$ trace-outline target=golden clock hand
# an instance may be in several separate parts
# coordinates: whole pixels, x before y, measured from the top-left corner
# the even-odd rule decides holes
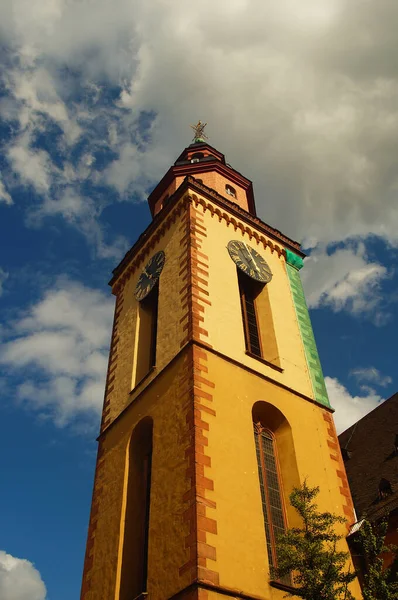
[[[145,269],[144,267],[143,272],[148,278],[148,279],[152,279],[153,277],[152,275],[147,272],[146,267]]]
[[[258,273],[260,273],[260,272],[255,261],[254,260],[251,255],[249,248],[245,242],[244,244],[245,246],[248,254],[249,256],[249,260],[253,263],[255,268]]]
[[[244,241],[243,244],[246,250],[247,256],[247,260],[251,262],[253,262],[252,258],[249,251],[247,244]]]

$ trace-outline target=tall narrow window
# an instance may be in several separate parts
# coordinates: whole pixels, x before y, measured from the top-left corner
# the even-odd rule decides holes
[[[159,284],[157,283],[146,297],[139,303],[139,323],[137,355],[136,372],[135,384],[137,385],[141,380],[156,364],[156,353],[157,331]]]
[[[262,351],[259,326],[258,321],[255,302],[255,298],[263,286],[239,271],[238,272],[239,288],[240,292],[242,315],[245,336],[246,348],[248,352],[257,356],[262,357]]]
[[[238,270],[238,277],[241,305],[246,351],[250,355],[262,359],[268,363],[280,368],[280,361],[278,347],[274,327],[268,289],[268,285],[258,282],[248,276],[244,273]]]
[[[268,429],[264,428],[260,421],[254,424],[254,431],[261,495],[268,556],[270,566],[276,567],[276,548],[275,543],[277,534],[285,532],[285,520],[281,489],[282,489],[279,471],[275,440],[274,436]],[[286,582],[290,582],[290,577]]]
[[[127,499],[126,503],[121,570],[120,600],[132,600],[147,591],[150,512],[151,478],[152,450],[152,430],[153,426],[151,418],[145,418],[134,429],[130,442],[128,469]]]

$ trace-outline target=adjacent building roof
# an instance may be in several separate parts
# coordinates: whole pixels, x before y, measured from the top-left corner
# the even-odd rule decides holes
[[[396,448],[398,429],[398,393],[396,393],[348,429],[338,436],[344,460],[350,487],[358,519],[366,516],[371,520],[377,519],[387,513],[398,508],[398,452]],[[381,484],[382,494],[379,490]]]

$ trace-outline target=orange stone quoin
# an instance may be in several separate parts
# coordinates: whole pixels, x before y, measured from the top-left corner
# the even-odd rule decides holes
[[[180,379],[180,394],[182,399],[187,399],[186,421],[188,426],[187,443],[185,454],[188,464],[186,474],[189,485],[183,499],[188,505],[183,517],[190,527],[184,544],[189,551],[186,563],[180,567],[180,576],[189,571],[192,582],[198,579],[215,584],[219,583],[218,573],[208,564],[209,560],[216,561],[216,548],[207,543],[207,533],[217,533],[216,519],[207,517],[207,508],[216,508],[216,503],[206,498],[206,490],[214,490],[214,483],[207,472],[211,466],[211,457],[205,452],[208,442],[206,434],[210,427],[211,418],[216,417],[216,412],[211,406],[215,384],[208,379],[207,354],[203,349],[195,346],[195,340],[201,342],[208,337],[208,333],[201,325],[204,319],[203,315],[207,306],[211,305],[208,289],[208,258],[201,250],[201,241],[206,235],[203,217],[189,204],[185,223],[181,227],[182,238],[180,243],[182,250],[180,274],[184,274],[186,282],[180,290],[182,308],[186,311],[182,319],[186,336],[181,343],[182,347],[193,341],[184,360],[186,375]]]
[[[341,453],[334,422],[330,412],[324,411],[323,416],[327,426],[327,443],[331,451],[330,458],[336,463],[336,474],[338,478],[340,492],[343,498],[343,510],[347,519],[346,524],[347,531],[349,532],[352,524],[355,522],[355,514],[353,502],[349,487],[343,459]]]

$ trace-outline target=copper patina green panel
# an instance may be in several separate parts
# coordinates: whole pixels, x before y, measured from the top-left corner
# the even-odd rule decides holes
[[[329,401],[319,357],[303,289],[299,271],[303,264],[302,258],[286,248],[286,265],[293,299],[298,322],[303,344],[307,363],[313,389],[314,397],[316,401],[325,406],[330,407]]]

